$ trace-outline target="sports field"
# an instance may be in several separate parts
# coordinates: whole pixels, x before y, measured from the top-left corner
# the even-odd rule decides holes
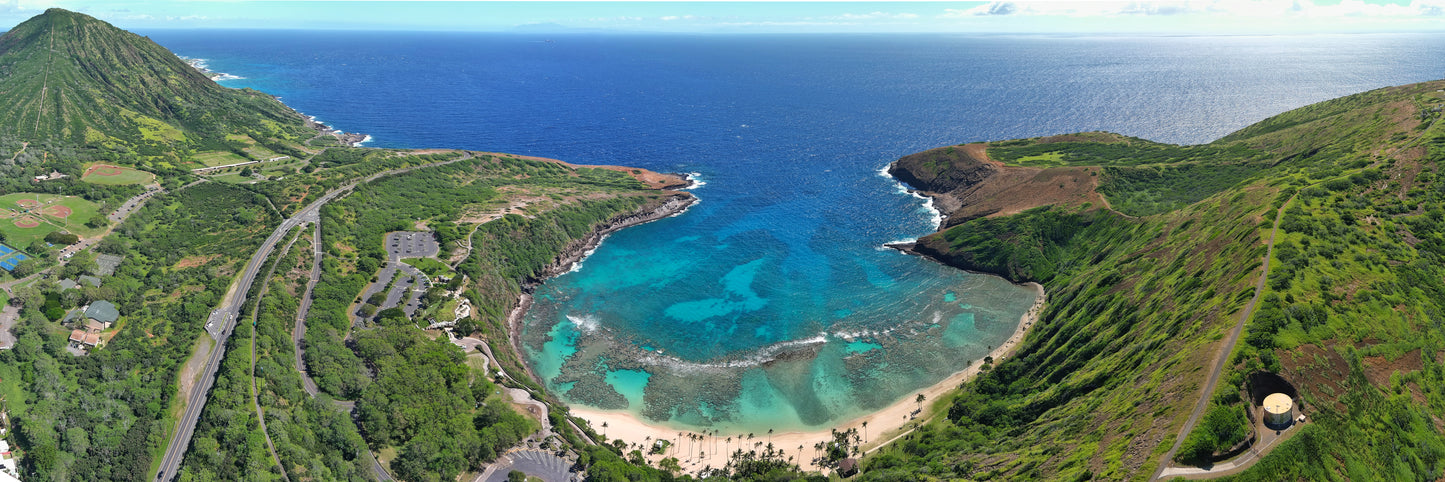
[[[135,169],[105,164],[95,164],[88,167],[82,176],[82,181],[100,184],[114,185],[137,184],[147,184],[153,182],[155,178],[154,174]]]
[[[29,258],[27,255],[7,245],[0,244],[0,268],[8,271],[13,270],[20,262]]]
[[[192,160],[200,164],[204,167],[212,167],[247,162],[253,160],[228,151],[214,151],[210,152],[205,152],[192,155]]]
[[[26,246],[54,231],[65,231],[85,237],[97,234],[98,230],[85,226],[86,222],[98,215],[99,205],[77,197],[32,193],[15,193],[0,196],[0,232],[4,233],[10,246]]]

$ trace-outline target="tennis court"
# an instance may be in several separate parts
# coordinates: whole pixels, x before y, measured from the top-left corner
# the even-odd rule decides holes
[[[0,267],[8,271],[12,270],[22,261],[29,259],[29,257],[15,249],[0,243]]]
[[[13,270],[22,261],[30,258],[23,254],[16,254],[10,257],[0,260],[0,268],[4,268],[8,271]]]

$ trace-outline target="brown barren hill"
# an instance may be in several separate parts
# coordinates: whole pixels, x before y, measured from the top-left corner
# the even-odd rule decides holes
[[[1031,208],[1048,205],[1068,206],[1089,203],[1103,206],[1103,199],[1097,192],[1096,167],[1038,167],[1006,166],[987,157],[986,144],[974,143],[965,145],[938,148],[903,157],[890,166],[890,173],[935,200],[936,207],[947,216],[943,228],[959,224],[980,217],[1015,214]]]

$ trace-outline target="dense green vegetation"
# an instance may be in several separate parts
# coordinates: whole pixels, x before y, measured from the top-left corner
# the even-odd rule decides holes
[[[25,472],[62,480],[137,480],[146,478],[153,457],[166,439],[179,367],[190,355],[195,341],[201,335],[201,323],[225,291],[236,268],[280,219],[258,197],[232,187],[207,183],[154,199],[97,247],[100,251],[127,257],[113,276],[105,277],[102,287],[62,293],[58,301],[67,308],[98,299],[113,301],[122,313],[118,332],[104,348],[76,358],[65,351],[68,330],[46,319],[37,308],[45,304],[46,285],[16,288],[12,303],[21,303],[23,322],[16,330],[19,341],[15,349],[0,353],[4,364],[17,366],[32,397],[24,410],[10,413],[17,426],[16,441],[28,452],[23,461]],[[95,273],[94,260],[85,259],[66,267],[73,273]],[[178,261],[188,256],[207,257],[209,264],[183,267]]]
[[[310,236],[294,231],[289,252],[275,251],[264,269],[273,275],[265,279],[258,277],[242,320],[255,316],[256,324],[239,323],[229,341],[228,353],[198,425],[180,476],[181,480],[281,480],[282,476],[265,444],[252,402],[250,343],[256,343],[255,382],[258,387],[257,400],[265,414],[266,427],[287,476],[323,480],[368,480],[369,469],[362,454],[365,446],[347,410],[332,405],[330,397],[310,397],[303,388],[300,376],[293,366],[294,354],[290,334],[300,301],[296,295],[304,288],[305,277],[296,277],[293,273],[309,271],[311,260]],[[270,283],[261,298],[262,284]]]
[[[444,338],[430,339],[407,323],[387,323],[389,327],[361,332],[357,337],[358,353],[368,368],[376,373],[375,382],[368,385],[357,403],[357,416],[368,443],[375,447],[398,446],[398,457],[390,465],[397,476],[404,480],[454,480],[458,473],[479,467],[541,427],[511,409],[482,371],[465,364],[463,351]]]
[[[1445,185],[1437,182],[1445,141],[1426,108],[1441,105],[1440,82],[1375,91],[1287,113],[1203,147],[1144,146],[1147,156],[1133,153],[1133,142],[1040,144],[1032,140],[995,143],[989,154],[1013,161],[1043,162],[1046,153],[1073,164],[1106,166],[1099,190],[1129,218],[1094,209],[1037,208],[1017,215],[972,220],[921,240],[918,249],[958,266],[1046,284],[1051,300],[1015,357],[1000,361],[945,403],[948,413],[865,462],[864,480],[889,480],[921,473],[944,478],[1122,479],[1152,476],[1191,411],[1219,342],[1252,296],[1277,213],[1281,221],[1265,292],[1197,426],[1184,440],[1175,461],[1205,464],[1250,438],[1251,374],[1276,373],[1297,389],[1310,422],[1239,478],[1251,480],[1432,479],[1445,472],[1445,443],[1438,422],[1445,413],[1442,372],[1435,359],[1441,347],[1441,300],[1445,300],[1441,254]]]
[[[432,230],[444,246],[440,260],[415,261],[429,272],[458,275],[445,287],[470,299],[478,316],[458,329],[486,340],[515,385],[546,399],[509,347],[505,315],[559,254],[609,220],[666,202],[668,194],[648,191],[624,173],[512,158],[329,147],[309,161],[303,143],[314,135],[296,114],[262,93],[221,89],[149,41],[79,14],[53,9],[0,37],[0,94],[13,108],[0,114],[0,195],[24,191],[80,196],[108,213],[140,188],[78,182],[83,164],[103,160],[153,171],[172,194],[157,196],[94,249],[125,258],[101,286],[59,291],[54,280],[99,272],[93,252],[59,265],[54,250],[32,243],[25,272],[53,267],[52,276],[18,287],[5,301],[22,307],[15,350],[0,351],[0,378],[27,480],[146,480],[175,422],[180,367],[206,337],[200,327],[244,262],[281,219],[333,189],[383,171],[458,160],[366,182],[322,211],[323,273],[307,323],[305,362],[324,394],[309,396],[295,368],[291,332],[311,263],[310,237],[293,231],[291,249],[276,252],[255,284],[234,334],[183,466],[182,480],[369,480],[367,449],[394,455],[389,468],[404,480],[451,480],[478,467],[537,431],[539,423],[515,411],[461,350],[392,308],[355,321],[351,312],[386,260],[381,237],[393,230]],[[1372,91],[1287,112],[1204,146],[1172,146],[1102,132],[990,143],[988,156],[1016,167],[1090,167],[1109,206],[1041,206],[1013,215],[970,219],[919,241],[917,250],[956,266],[1044,284],[1051,299],[1022,345],[926,412],[939,414],[865,460],[861,480],[1143,479],[1164,463],[1208,464],[1251,442],[1258,375],[1283,379],[1309,418],[1239,480],[1435,480],[1445,473],[1445,366],[1439,359],[1445,340],[1445,130],[1438,125],[1442,82]],[[674,458],[651,468],[623,442],[586,447],[556,406],[548,419],[594,481],[687,480]],[[96,300],[113,300],[123,314],[104,346],[80,357],[67,351],[66,312]],[[181,166],[200,153],[216,159],[289,155],[295,160],[256,168],[267,180],[240,186],[215,181],[178,189],[195,178]],[[699,475],[712,480],[807,480],[784,452],[770,446],[736,454],[728,465]],[[1212,361],[1255,291],[1269,239],[1275,246],[1258,304],[1213,393],[1201,393]],[[953,173],[946,148],[919,166],[929,177],[963,185],[976,173]],[[1171,461],[1163,460],[1202,394],[1205,410]],[[29,179],[53,169],[72,177],[37,184]],[[850,455],[846,434],[825,459]],[[429,304],[446,302],[441,287],[422,298]],[[526,208],[510,209],[513,196],[528,196]],[[331,396],[356,401],[354,416]]]
[[[107,159],[164,164],[178,162],[192,150],[225,150],[226,134],[247,133],[258,140],[289,139],[297,142],[311,135],[300,115],[263,92],[222,88],[151,40],[119,29],[88,16],[59,9],[51,9],[7,31],[0,40],[0,91],[10,107],[0,114],[0,124],[31,142],[45,140],[94,149]]]

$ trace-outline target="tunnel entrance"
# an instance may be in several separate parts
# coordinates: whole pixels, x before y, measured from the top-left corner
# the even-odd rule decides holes
[[[1255,372],[1248,376],[1247,387],[1252,406],[1260,406],[1268,395],[1276,393],[1282,393],[1287,395],[1292,399],[1298,399],[1298,393],[1294,386],[1282,377],[1272,372]]]

